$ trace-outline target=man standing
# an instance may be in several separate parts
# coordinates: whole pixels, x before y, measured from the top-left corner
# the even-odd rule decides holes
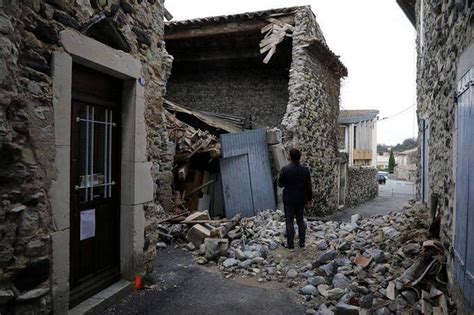
[[[287,241],[287,247],[291,249],[294,248],[294,222],[295,216],[298,227],[299,239],[299,245],[302,249],[305,245],[305,228],[304,217],[303,219],[305,205],[309,206],[312,202],[312,197],[311,176],[308,168],[300,164],[301,152],[297,149],[290,149],[290,159],[291,163],[281,169],[278,181],[279,187],[283,187],[283,198],[286,223]]]

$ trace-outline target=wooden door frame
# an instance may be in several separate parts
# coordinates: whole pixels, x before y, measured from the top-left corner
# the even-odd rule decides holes
[[[142,76],[142,66],[140,61],[129,54],[111,48],[95,40],[70,30],[65,30],[60,33],[61,44],[66,52],[53,52],[53,102],[55,126],[55,141],[56,155],[55,159],[56,179],[51,185],[50,196],[54,225],[54,230],[51,234],[52,240],[52,248],[53,308],[55,313],[67,313],[69,306],[69,281],[70,203],[69,199],[71,127],[72,66],[75,62],[123,80],[122,105],[121,180],[120,221],[120,267],[121,277],[130,280],[138,273],[143,271],[144,225],[145,221],[143,204],[154,200],[154,187],[151,175],[151,162],[146,161],[146,144],[144,86]]]

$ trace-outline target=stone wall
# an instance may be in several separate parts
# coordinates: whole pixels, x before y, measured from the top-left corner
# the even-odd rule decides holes
[[[297,12],[295,18],[295,30],[293,34],[293,46],[289,85],[289,100],[283,122],[284,143],[287,148],[294,147],[301,149],[304,161],[311,169],[314,199],[316,208],[312,210],[318,214],[328,214],[337,210],[338,200],[338,158],[337,133],[339,109],[340,80],[345,74],[334,71],[319,53],[311,44],[315,41],[325,44],[325,40],[312,12],[308,6]]]
[[[429,199],[431,194],[438,194],[442,198],[439,202],[439,209],[443,215],[441,231],[442,239],[447,246],[452,241],[454,228],[453,224],[455,180],[454,175],[454,155],[456,106],[454,96],[457,84],[457,64],[459,56],[473,39],[472,14],[473,6],[472,1],[462,1],[465,3],[463,9],[456,9],[454,1],[425,1],[423,11],[424,20],[423,25],[424,31],[423,40],[419,32],[417,40],[418,48],[417,73],[418,119],[427,119],[429,124]],[[421,162],[419,162],[417,185],[419,198],[421,183]],[[417,3],[417,29],[420,30],[420,1]],[[420,130],[418,139],[422,139],[422,134]],[[420,42],[424,42],[421,48]],[[419,125],[421,131],[421,121]]]
[[[378,187],[377,174],[378,172],[376,168],[368,167],[362,167],[354,166],[352,167],[348,167],[347,178],[347,189],[346,206],[353,207],[362,204],[375,198],[378,196]]]
[[[460,1],[457,5],[454,0],[448,1],[424,1],[423,10],[421,8],[421,1],[417,1],[416,13],[418,34],[417,39],[418,52],[417,69],[417,93],[419,128],[419,139],[422,139],[421,126],[421,119],[427,119],[429,126],[429,182],[428,203],[434,193],[439,196],[438,209],[441,214],[441,240],[447,249],[452,248],[454,242],[455,186],[456,150],[455,145],[456,139],[455,125],[456,109],[455,94],[457,82],[457,65],[460,54],[473,42],[473,19],[474,5],[472,1]],[[417,197],[421,197],[421,160],[418,164],[417,189]],[[460,313],[472,313],[472,311],[458,309]],[[421,15],[423,11],[423,27],[421,23]],[[452,261],[448,265],[451,270]],[[463,303],[458,303],[459,308]]]
[[[286,110],[288,99],[288,66],[283,65],[279,67],[263,64],[261,59],[233,59],[228,61],[192,62],[174,62],[173,67],[173,72],[168,83],[167,98],[192,109],[222,113],[251,119],[254,127],[278,127]]]
[[[156,202],[147,204],[145,211],[145,258],[149,264],[155,254],[155,242],[158,236],[154,233],[154,226],[163,212],[158,192],[169,183],[160,180],[163,173],[171,170],[170,158],[166,155],[168,146],[161,111],[166,80],[170,70],[170,61],[163,44],[163,4],[158,1],[94,1],[95,5],[91,6],[88,1],[57,0],[53,1],[0,1],[0,165],[0,271],[0,313],[49,313],[51,309],[51,276],[52,260],[51,233],[58,229],[52,220],[51,203],[49,198],[51,183],[56,177],[55,160],[54,115],[52,101],[52,52],[63,51],[59,39],[59,31],[66,29],[72,29],[78,32],[84,31],[90,22],[102,17],[110,20],[124,36],[130,48],[130,53],[142,61],[145,83],[145,108],[148,160],[153,162],[152,174],[156,184],[155,191]]]

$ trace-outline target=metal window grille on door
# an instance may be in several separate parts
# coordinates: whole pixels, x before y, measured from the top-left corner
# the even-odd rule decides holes
[[[82,108],[79,117],[76,118],[76,122],[82,124],[80,130],[80,170],[78,182],[79,184],[75,186],[75,190],[81,190],[80,199],[83,202],[88,202],[100,198],[112,198],[112,188],[115,183],[112,179],[112,147],[115,124],[113,120],[113,114],[112,110],[100,107],[87,105]]]

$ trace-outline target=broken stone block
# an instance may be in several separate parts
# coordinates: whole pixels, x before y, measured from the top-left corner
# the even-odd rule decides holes
[[[230,240],[232,240],[240,238],[242,235],[243,234],[239,231],[237,230],[234,230],[230,231],[227,235]]]
[[[0,305],[6,304],[8,301],[12,300],[15,296],[14,292],[11,290],[0,290]]]
[[[207,263],[208,262],[206,258],[201,256],[199,256],[196,258],[196,262],[200,265],[203,265]]]
[[[353,224],[357,224],[358,222],[361,218],[360,214],[355,214],[351,216],[351,223]]]
[[[162,242],[158,242],[156,245],[156,248],[159,249],[163,249],[167,248],[167,247],[166,243]]]
[[[337,253],[334,249],[330,249],[320,254],[317,260],[320,264],[324,264],[329,262],[333,260],[337,255]]]
[[[189,222],[187,221],[205,220],[210,220],[209,214],[208,211],[203,211],[201,212],[197,212],[193,213],[187,217],[184,221]]]
[[[229,258],[227,259],[223,262],[223,266],[226,268],[229,268],[235,266],[239,264],[239,261],[233,258]]]
[[[207,238],[204,240],[205,250],[205,255],[204,257],[209,260],[214,259],[220,256],[226,256],[227,254],[228,249],[229,245],[228,239],[221,239]]]
[[[24,255],[28,257],[38,256],[45,255],[46,245],[43,241],[39,240],[34,240],[30,242],[29,242],[26,246]]]
[[[359,307],[348,304],[342,303],[338,303],[335,308],[334,313],[336,315],[359,315],[360,308]]]
[[[22,293],[17,299],[18,302],[23,302],[31,300],[36,299],[45,295],[50,291],[49,288],[38,288],[40,289],[35,289]]]
[[[282,142],[282,132],[281,130],[277,128],[272,128],[274,129],[267,129],[267,143],[270,145],[274,145],[278,144]]]
[[[247,257],[243,251],[237,248],[236,250],[235,248],[234,254],[236,259],[243,261],[247,259]]]
[[[334,287],[337,288],[345,289],[349,287],[350,283],[350,281],[345,275],[341,273],[337,273],[334,277],[332,282]]]
[[[15,205],[14,207],[9,210],[9,214],[10,213],[16,214],[21,212],[27,209],[28,208],[24,205]]]
[[[207,228],[200,224],[196,224],[190,228],[187,235],[187,240],[193,243],[194,246],[197,247],[204,243],[205,238],[210,238],[211,234],[211,230],[207,229]]]
[[[314,295],[318,294],[318,291],[316,287],[312,285],[306,285],[301,289],[301,293],[304,295]]]
[[[288,279],[289,278],[292,279],[297,277],[298,274],[296,270],[294,269],[289,269],[286,275]]]

